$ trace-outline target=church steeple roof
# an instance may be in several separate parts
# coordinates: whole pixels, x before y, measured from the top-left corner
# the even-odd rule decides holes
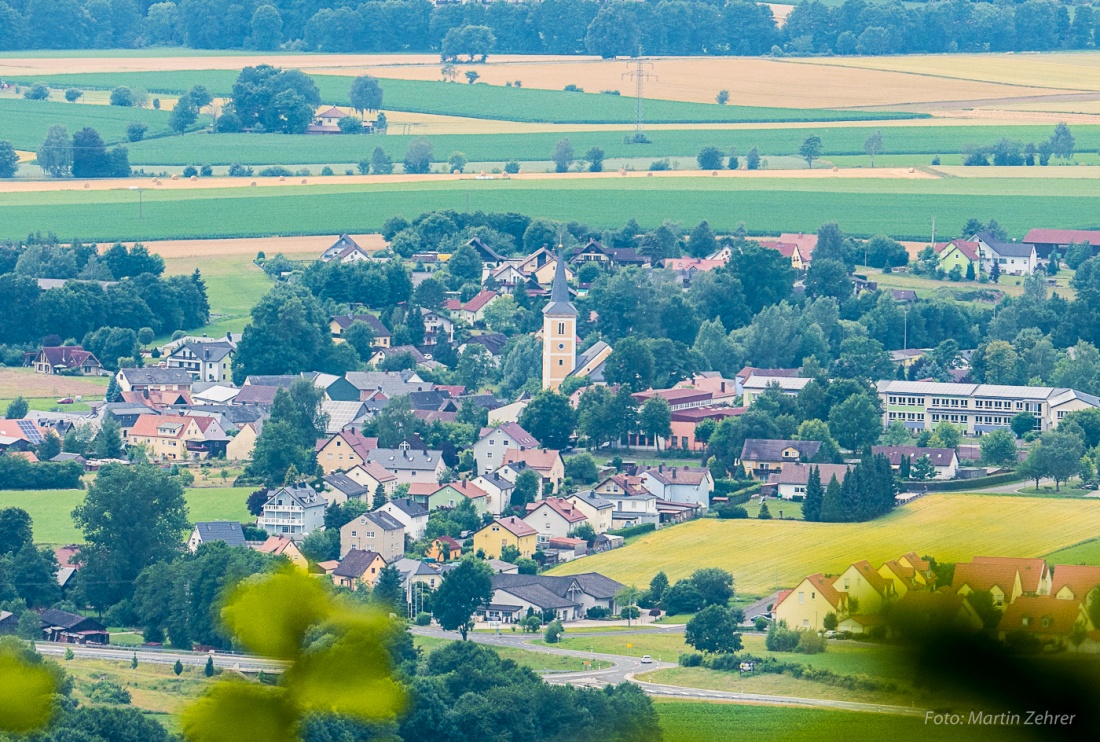
[[[543,310],[544,315],[563,316],[576,316],[577,310],[571,302],[567,282],[565,264],[563,252],[560,245],[556,258],[556,266],[555,275],[552,286],[550,300]]]

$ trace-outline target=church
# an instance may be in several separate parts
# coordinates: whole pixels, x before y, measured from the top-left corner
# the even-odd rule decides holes
[[[571,376],[584,376],[595,382],[602,382],[603,363],[611,353],[611,347],[604,341],[598,341],[582,353],[578,360],[576,327],[577,321],[577,311],[570,299],[563,252],[559,249],[550,300],[543,309],[544,320],[542,333],[543,345],[543,360],[542,385],[544,389],[558,390],[565,379]]]

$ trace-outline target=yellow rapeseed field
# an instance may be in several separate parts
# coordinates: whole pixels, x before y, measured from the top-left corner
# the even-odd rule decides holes
[[[552,571],[553,575],[595,571],[628,584],[646,585],[662,569],[671,580],[681,579],[700,567],[720,567],[733,573],[739,592],[764,595],[777,587],[790,587],[814,572],[838,573],[854,560],[869,559],[875,566],[908,551],[931,555],[940,561],[965,561],[976,555],[1023,557],[1041,556],[1100,535],[1100,500],[1078,500],[956,494],[924,496],[886,517],[868,523],[838,524],[769,520],[697,520],[648,534],[629,546],[562,565]],[[773,516],[780,507],[772,506]]]

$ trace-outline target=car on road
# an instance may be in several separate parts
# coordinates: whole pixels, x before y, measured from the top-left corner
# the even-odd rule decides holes
[[[648,664],[653,662],[653,661],[651,656],[647,654],[648,655],[644,655],[640,658],[640,662],[643,664]]]
[[[65,397],[57,400],[57,404],[73,404],[74,400],[70,397]]]

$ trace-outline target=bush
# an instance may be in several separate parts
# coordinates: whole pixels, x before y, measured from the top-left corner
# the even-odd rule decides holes
[[[262,177],[291,177],[294,175],[293,171],[281,166],[269,166],[259,171],[258,175]]]
[[[134,92],[131,88],[124,86],[119,86],[112,90],[110,96],[110,105],[114,106],[131,107],[135,105],[135,97]]]
[[[800,632],[790,628],[785,621],[779,621],[771,625],[766,637],[766,648],[772,652],[794,652],[800,642]]]
[[[593,606],[586,611],[586,618],[597,620],[601,620],[606,618],[610,615],[610,611],[608,609],[598,606]]]
[[[198,169],[192,165],[187,165],[183,170],[181,175],[185,178],[189,178],[198,175]]]
[[[81,465],[75,462],[46,462],[32,463],[23,457],[0,456],[0,490],[36,490],[59,489],[82,489],[81,479],[83,472]]]
[[[333,176],[334,172],[332,168],[326,165],[322,168],[321,173],[322,176]]]
[[[703,663],[703,654],[696,652],[684,653],[679,655],[678,664],[684,667],[700,667]]]
[[[147,131],[148,127],[145,123],[139,122],[131,122],[127,127],[127,137],[130,142],[137,142],[143,139]]]
[[[199,172],[200,177],[211,177],[213,173],[212,166],[209,164],[205,164],[200,167]]]
[[[512,160],[504,164],[504,172],[511,174],[517,174],[520,170],[520,166],[519,162],[515,160]]]
[[[64,93],[66,101],[70,102],[74,102],[80,98],[83,94],[83,91],[73,88],[69,88]]]
[[[50,94],[49,89],[44,83],[37,83],[24,91],[23,96],[25,99],[32,100],[44,100],[48,99]]]
[[[229,177],[251,177],[253,174],[253,168],[244,166],[240,164],[235,163],[230,165],[228,172]]]
[[[560,620],[554,619],[547,627],[544,634],[545,643],[549,644],[558,643],[565,631],[565,630]]]
[[[654,531],[656,527],[654,524],[638,524],[640,525],[633,526],[613,531],[609,531],[610,534],[627,538],[640,535]]]
[[[431,614],[424,612],[419,612],[415,618],[415,624],[418,626],[426,626],[430,625],[431,621]]]
[[[754,627],[756,631],[763,631],[768,628],[768,620],[763,616],[757,616],[754,620]]]
[[[337,124],[342,134],[361,134],[363,130],[363,125],[361,120],[354,116],[344,116],[338,120]]]
[[[121,704],[127,704],[131,703],[131,695],[126,689],[111,681],[107,680],[99,680],[91,685],[88,691],[88,696],[90,700],[96,703]]]
[[[824,636],[814,631],[801,631],[797,647],[796,652],[804,654],[816,654],[826,652],[826,641]]]
[[[747,510],[743,507],[739,505],[723,504],[719,504],[713,508],[719,519],[747,519],[749,516]]]
[[[671,163],[669,158],[666,158],[651,162],[649,167],[649,171],[667,171],[671,170]]]
[[[215,129],[217,133],[237,133],[241,132],[243,128],[241,120],[233,111],[223,113],[218,119]]]

